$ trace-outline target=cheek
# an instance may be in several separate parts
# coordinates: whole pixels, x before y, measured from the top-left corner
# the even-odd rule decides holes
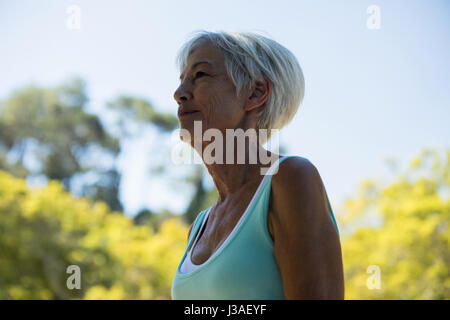
[[[234,127],[235,118],[238,114],[238,110],[236,108],[236,102],[229,97],[222,94],[215,94],[217,95],[212,95],[210,100],[208,120],[214,123],[215,127],[225,128],[229,128]]]
[[[213,85],[204,83],[205,85],[200,85],[196,88],[198,89],[194,95],[197,105],[201,107],[206,127],[217,128],[233,128],[240,115],[239,111],[238,102],[234,96],[233,88],[226,86],[219,86],[217,87]]]
[[[228,109],[227,102],[224,96],[223,96],[218,93],[215,93],[211,94],[209,107],[211,110],[212,111],[219,114],[224,113],[226,113],[227,109]]]
[[[238,103],[234,97],[232,92],[229,92],[229,90],[223,89],[213,90],[209,92],[209,102],[210,100],[209,106],[211,110],[218,114],[229,116],[235,114],[237,110],[237,105]]]

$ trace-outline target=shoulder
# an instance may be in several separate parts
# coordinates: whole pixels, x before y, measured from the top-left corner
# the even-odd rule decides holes
[[[312,219],[316,220],[321,213],[326,213],[327,205],[322,180],[318,170],[314,164],[306,158],[300,157],[291,157],[283,161],[279,166],[278,171],[272,178],[272,189],[271,194],[272,210],[275,220],[282,221],[289,223],[307,225],[300,222],[310,223]]]
[[[296,193],[301,190],[306,191],[314,187],[321,187],[322,181],[318,170],[312,162],[306,158],[296,156],[284,160],[279,166],[278,172],[272,176],[272,187],[274,192],[282,195],[287,196],[291,193]]]
[[[286,299],[342,299],[344,295],[342,259],[339,238],[331,218],[322,180],[317,169],[309,160],[299,157],[292,157],[285,160],[280,164],[278,172],[272,177],[272,221],[274,246],[273,246],[274,256],[281,272]]]

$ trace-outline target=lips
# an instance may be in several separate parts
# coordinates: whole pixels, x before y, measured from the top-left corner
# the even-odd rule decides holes
[[[182,109],[178,112],[178,116],[180,117],[189,115],[195,113],[199,112],[198,110]]]

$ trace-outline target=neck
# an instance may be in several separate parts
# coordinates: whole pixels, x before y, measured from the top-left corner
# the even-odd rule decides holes
[[[219,198],[218,202],[221,203],[230,198],[248,184],[256,181],[260,182],[264,175],[262,168],[268,169],[280,156],[265,149],[258,143],[256,148],[247,148],[242,152],[245,156],[240,155],[239,158],[236,148],[234,154],[227,157],[227,151],[223,152],[223,161],[211,161],[211,158],[203,154],[202,158],[208,171],[214,182],[219,194]]]
[[[215,184],[219,194],[219,198],[218,203],[222,203],[227,199],[231,198],[245,186],[250,182],[261,181],[265,172],[274,162],[278,160],[281,156],[271,152],[262,147],[259,131],[254,130],[256,126],[255,118],[245,117],[236,127],[243,131],[231,131],[229,136],[226,129],[224,133],[221,129],[219,137],[214,137],[213,142],[206,141],[203,137],[204,133],[201,125],[195,129],[196,122],[194,122],[194,138],[191,142],[191,146],[197,151],[204,163]],[[253,131],[246,136],[248,128],[253,128]],[[196,136],[196,130],[199,130]]]

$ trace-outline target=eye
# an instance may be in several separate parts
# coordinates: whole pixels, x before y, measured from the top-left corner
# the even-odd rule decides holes
[[[200,71],[196,73],[194,79],[196,79],[202,76],[204,76],[207,74],[201,71]]]

